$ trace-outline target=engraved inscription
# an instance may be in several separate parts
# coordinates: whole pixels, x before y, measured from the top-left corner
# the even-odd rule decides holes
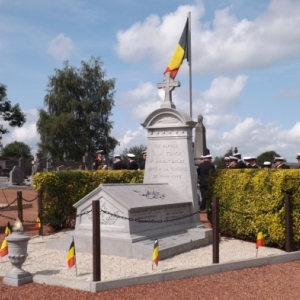
[[[139,190],[133,190],[134,192],[139,194],[139,195],[144,197],[148,199],[161,199],[161,200],[165,198],[165,194],[157,192],[158,191],[151,190],[153,191],[147,190],[146,190],[143,192]]]

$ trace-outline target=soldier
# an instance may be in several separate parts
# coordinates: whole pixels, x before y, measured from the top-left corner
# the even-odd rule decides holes
[[[236,168],[237,163],[238,159],[234,156],[230,156],[229,159],[229,165],[228,167],[229,169]]]
[[[135,157],[135,155],[131,153],[128,153],[127,156],[129,162],[128,165],[128,169],[131,170],[138,170],[138,165],[134,159]]]
[[[271,169],[271,162],[267,161],[265,161],[262,166],[263,169]]]
[[[142,160],[139,165],[139,169],[141,170],[145,169],[145,167],[147,152],[145,151],[143,152],[142,153]]]
[[[228,168],[230,163],[230,161],[229,157],[224,157],[225,164],[226,168]]]
[[[205,211],[206,207],[206,194],[208,187],[208,177],[211,170],[215,170],[215,167],[213,163],[212,165],[211,159],[212,161],[212,156],[210,155],[206,155],[205,157],[204,155],[204,159],[203,163],[200,163],[197,169],[197,173],[199,178],[200,184],[201,202],[200,207],[200,211]]]
[[[275,168],[280,169],[290,169],[290,166],[287,165],[282,162],[284,162],[284,158],[280,157],[276,157],[275,156],[274,161]]]
[[[252,157],[244,157],[243,159],[246,165],[246,168],[251,168],[251,162],[250,164],[251,158]]]
[[[103,170],[107,169],[107,166],[106,161],[104,155],[104,151],[102,150],[100,150],[96,152],[96,156],[97,155],[94,161],[93,165],[93,169],[96,170]]]
[[[257,159],[254,157],[250,157],[250,164],[251,168],[256,168],[256,169],[260,168],[257,164]]]
[[[114,162],[112,168],[114,170],[118,170],[127,169],[127,165],[121,160],[121,155],[117,154],[118,155],[114,155]]]
[[[235,153],[233,156],[237,158],[237,162],[235,167],[240,169],[242,168],[246,168],[246,165],[244,161],[242,160],[241,155],[240,153]]]
[[[298,162],[299,166],[298,168],[300,168],[300,153],[296,153],[296,158]]]

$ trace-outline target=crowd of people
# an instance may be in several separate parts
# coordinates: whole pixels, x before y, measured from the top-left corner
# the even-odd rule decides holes
[[[208,179],[210,171],[216,169],[216,166],[212,162],[212,155],[207,155],[205,156],[201,156],[200,163],[197,169],[198,178],[198,182],[200,190],[201,198],[200,207],[200,211],[206,211],[206,194],[208,187]],[[258,169],[260,168],[265,169],[269,169],[272,167],[272,163],[269,161],[265,161],[261,167],[258,166],[256,157],[242,157],[241,153],[236,153],[231,156],[224,158],[226,166],[226,168],[231,169],[236,169],[251,168]],[[282,157],[275,157],[273,161],[274,168],[279,169],[290,169],[290,166],[284,163],[285,159]],[[296,158],[300,169],[300,153],[296,153]]]
[[[127,163],[123,162],[121,155],[118,154],[114,155],[114,162],[112,165],[112,169],[115,170],[122,170],[126,169],[131,170],[141,170],[145,169],[145,165],[147,153],[145,150],[143,153],[142,151],[142,159],[140,163],[135,162],[135,155],[131,153],[127,153],[126,157],[127,157],[128,162]],[[93,164],[93,169],[96,170],[106,170],[108,169],[108,165],[107,165],[103,150],[100,150],[96,152],[96,157]]]

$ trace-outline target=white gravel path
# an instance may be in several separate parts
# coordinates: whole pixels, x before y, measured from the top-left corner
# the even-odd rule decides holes
[[[212,265],[212,245],[208,246],[193,250],[159,262],[158,267],[154,266],[154,270],[152,270],[152,256],[147,260],[140,260],[113,256],[101,255],[101,277],[102,281],[111,280],[141,275],[147,275],[160,272],[169,271]],[[80,280],[91,281],[93,276],[92,272],[92,254],[76,253],[77,269],[77,277],[75,267],[69,269],[66,262],[66,256],[68,249],[65,251],[52,250],[45,247],[45,241],[48,239],[58,238],[67,233],[67,231],[43,237],[32,237],[28,244],[28,256],[22,268],[32,274],[38,274],[75,279]],[[251,243],[232,239],[230,240],[221,238],[219,251],[220,257],[220,263],[244,259],[256,258],[256,250],[255,243]],[[266,247],[260,247],[258,253],[258,257],[264,257],[274,255],[282,254],[287,252],[278,249]],[[4,258],[0,259],[0,269],[2,273],[12,268],[7,255]]]

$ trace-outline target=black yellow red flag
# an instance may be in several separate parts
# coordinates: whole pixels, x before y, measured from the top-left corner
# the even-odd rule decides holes
[[[190,48],[189,41],[189,25],[188,18],[185,25],[185,26],[178,44],[177,45],[173,55],[165,71],[164,70],[164,75],[168,72],[170,72],[170,77],[174,80],[176,76],[181,65],[183,60],[186,59],[189,61],[188,52],[189,54],[189,46]]]
[[[67,256],[67,263],[69,268],[73,267],[76,263],[75,247],[74,242],[73,240],[68,251]]]
[[[159,257],[159,250],[158,241],[159,240],[155,239],[153,253],[152,258],[153,262],[157,265],[156,266],[158,265]]]

